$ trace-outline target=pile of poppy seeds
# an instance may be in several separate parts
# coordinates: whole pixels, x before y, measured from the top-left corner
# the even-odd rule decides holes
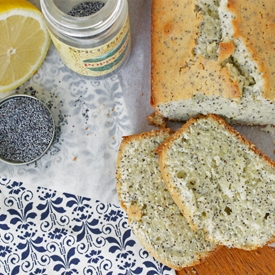
[[[96,1],[94,2],[83,2],[74,6],[71,11],[68,12],[68,16],[69,15],[76,17],[83,17],[91,15],[99,11],[105,5],[106,4],[100,1]]]
[[[0,156],[3,160],[18,164],[30,162],[41,156],[46,150],[52,141],[54,133],[54,124],[51,113],[43,103],[34,98],[26,96],[16,96],[8,99],[0,105]]]

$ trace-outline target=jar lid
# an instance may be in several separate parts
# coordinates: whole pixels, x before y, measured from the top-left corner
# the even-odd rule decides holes
[[[51,24],[55,28],[60,30],[64,34],[69,36],[78,37],[83,37],[83,38],[96,35],[102,32],[110,27],[114,24],[121,12],[123,5],[123,0],[101,0],[104,2],[104,6],[100,10],[93,14],[88,16],[82,17],[77,17],[69,15],[68,14],[70,7],[69,8],[70,1],[68,2],[61,0],[41,0],[41,8],[44,15],[47,20],[48,24]]]

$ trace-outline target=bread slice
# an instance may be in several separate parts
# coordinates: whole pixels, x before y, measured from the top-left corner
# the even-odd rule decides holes
[[[124,137],[119,150],[117,162],[117,188],[118,196],[122,206],[127,212],[130,226],[134,233],[141,243],[157,260],[166,265],[177,270],[183,269],[183,267],[195,265],[215,250],[216,246],[206,241],[202,231],[194,232],[189,225],[170,195],[162,179],[158,163],[158,155],[153,152],[162,142],[170,136],[170,130],[164,129],[130,136]]]
[[[249,250],[261,247],[274,240],[275,230],[275,163],[261,152],[251,143],[237,132],[222,119],[214,114],[191,119],[173,134],[159,149],[159,160],[161,172],[168,189],[171,195],[194,230],[204,230],[207,239],[217,244]]]
[[[151,40],[152,44],[151,51],[152,60],[151,81],[151,104],[157,113],[170,120],[187,120],[195,115],[213,113],[223,116],[228,122],[249,125],[263,125],[275,123],[275,37],[274,32],[275,12],[275,1],[267,0],[250,1],[246,0],[176,0],[172,1],[164,0],[152,0],[152,31]]]

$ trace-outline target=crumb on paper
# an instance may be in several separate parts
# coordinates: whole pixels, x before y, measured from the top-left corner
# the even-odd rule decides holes
[[[147,116],[147,118],[149,125],[152,125],[157,127],[164,128],[166,127],[166,119],[160,115],[155,112]]]
[[[267,125],[265,126],[260,128],[261,131],[268,133],[272,135],[272,137],[275,137],[275,129],[273,125]]]
[[[76,161],[77,159],[76,155],[73,159],[73,161]]]

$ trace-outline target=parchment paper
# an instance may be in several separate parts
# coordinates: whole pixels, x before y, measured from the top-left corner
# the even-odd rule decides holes
[[[94,81],[89,78],[77,74],[69,70],[62,62],[56,50],[52,44],[45,60],[40,68],[34,76],[17,90],[2,94],[1,98],[14,93],[21,93],[34,94],[51,108],[56,123],[57,133],[56,139],[47,154],[35,163],[29,165],[13,166],[0,162],[0,176],[14,180],[23,181],[25,185],[40,186],[63,192],[73,193],[77,195],[86,196],[92,199],[118,204],[115,186],[115,168],[117,153],[122,136],[147,131],[154,128],[149,126],[146,117],[153,112],[150,103],[150,24],[151,0],[128,0],[132,38],[132,46],[130,58],[122,70],[116,76],[100,81]],[[274,159],[274,136],[255,127],[235,127],[269,156]],[[31,1],[39,7],[39,1]],[[173,124],[177,128],[180,124]]]

